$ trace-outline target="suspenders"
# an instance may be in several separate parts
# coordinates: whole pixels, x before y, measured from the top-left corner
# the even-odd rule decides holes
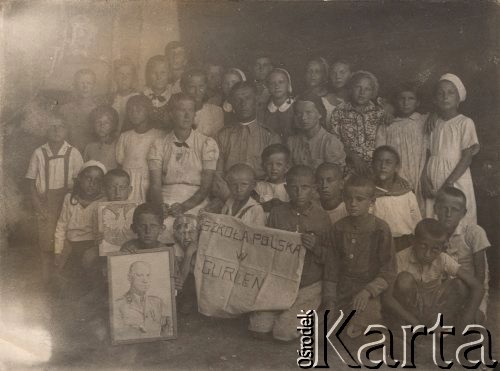
[[[68,147],[64,155],[57,155],[50,157],[49,156],[45,148],[41,148],[45,161],[45,192],[49,191],[49,168],[50,170],[49,162],[56,159],[63,158],[64,160],[64,188],[68,190],[69,172],[69,163],[72,147]]]

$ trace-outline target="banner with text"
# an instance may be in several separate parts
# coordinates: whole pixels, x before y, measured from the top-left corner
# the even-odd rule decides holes
[[[300,234],[263,227],[250,226],[231,216],[205,213],[200,226],[201,230],[194,274],[196,283],[199,310],[203,315],[218,317],[232,317],[247,312],[267,310],[284,310],[290,308],[297,296],[304,262],[305,250],[301,244]]]

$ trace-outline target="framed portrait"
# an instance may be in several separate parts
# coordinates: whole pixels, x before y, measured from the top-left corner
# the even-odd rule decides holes
[[[173,248],[150,249],[136,254],[127,254],[117,253],[108,256],[108,273],[111,340],[113,345],[173,339],[177,336],[177,324],[175,298],[174,267],[174,253]]]
[[[135,202],[123,201],[114,201],[112,202],[100,202],[97,207],[99,231],[102,236],[102,240],[99,246],[99,256],[105,256],[114,253],[119,252],[122,245],[136,236],[131,229],[131,225],[133,220],[133,214],[135,209],[139,204]]]

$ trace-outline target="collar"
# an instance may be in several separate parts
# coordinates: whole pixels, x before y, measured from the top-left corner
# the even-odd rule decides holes
[[[66,153],[67,149],[71,147],[65,140],[62,145],[57,154],[53,154],[51,149],[48,143],[46,143],[41,147],[47,150],[47,155],[48,153],[49,157],[63,155]]]
[[[467,226],[467,223],[463,220],[465,219],[461,219],[458,225],[453,233],[451,237],[457,236],[461,235],[465,233],[465,230]]]
[[[415,112],[410,115],[410,116],[405,118],[403,117],[396,117],[395,116],[394,121],[406,121],[404,120],[418,121],[420,118],[420,113],[416,112]]]
[[[380,187],[376,187],[376,197],[391,196],[399,196],[403,195],[412,191],[412,187],[408,181],[396,174],[394,181],[390,190],[387,190]]]
[[[269,112],[274,113],[277,111],[281,112],[285,112],[286,111],[291,107],[294,102],[294,99],[290,98],[287,98],[284,103],[279,106],[279,107],[275,105],[275,104],[271,99],[267,107]]]
[[[194,144],[194,138],[192,138],[196,135],[194,130],[191,129],[190,136],[189,134],[188,138],[183,142],[187,144],[189,148],[193,148]],[[168,134],[168,140],[173,143],[176,142],[181,143],[184,141],[179,140],[176,136],[173,130]]]
[[[224,111],[224,112],[228,113],[233,112],[233,108],[231,104],[231,102],[230,104],[227,100],[223,103],[222,107]]]
[[[143,94],[153,101],[152,102],[153,106],[157,108],[163,106],[167,104],[170,97],[171,96],[170,91],[167,86],[162,93],[158,94],[154,93],[152,89],[148,87],[146,87],[143,92]],[[157,97],[159,96],[163,97],[166,99],[164,101],[160,102]]]
[[[360,109],[355,109],[351,102],[346,102],[345,104],[345,108],[359,113],[367,113],[376,110],[377,106],[371,101],[365,106],[364,106]]]
[[[242,126],[247,126],[247,127],[255,123],[256,123],[257,119],[256,118],[251,121],[249,122],[239,122],[239,125]]]

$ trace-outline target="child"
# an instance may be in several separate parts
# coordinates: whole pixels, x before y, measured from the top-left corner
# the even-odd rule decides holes
[[[164,51],[167,62],[170,67],[169,72],[169,90],[171,94],[181,93],[181,84],[180,82],[182,74],[183,74],[188,63],[187,55],[185,45],[178,41],[172,41],[167,44]]]
[[[148,115],[151,110],[151,101],[146,97],[142,95],[138,95],[130,98],[127,104],[127,118],[133,126],[133,129],[122,133],[119,138],[116,147],[116,158],[117,162],[130,176],[132,188],[131,200],[141,203],[145,202],[149,186],[149,173],[147,163],[147,155],[151,146],[155,139],[163,137],[163,132],[155,128],[152,128],[152,124],[148,117]]]
[[[264,226],[266,221],[264,211],[261,205],[252,197],[256,184],[256,179],[254,170],[248,164],[234,164],[228,171],[226,177],[230,193],[230,196],[225,203],[222,209],[221,214],[233,216],[248,224],[256,226]]]
[[[136,66],[128,59],[119,59],[114,62],[114,79],[116,90],[111,105],[118,112],[119,118],[119,123],[116,132],[118,136],[123,131],[129,130],[131,127],[124,127],[126,112],[126,103],[131,96],[139,94],[136,90],[137,76]]]
[[[167,105],[172,93],[168,85],[169,69],[169,64],[163,55],[156,55],[148,60],[145,71],[146,75],[146,84],[147,86],[142,93],[151,101],[152,106],[150,114],[150,120],[153,127],[169,131],[169,121]]]
[[[194,129],[196,129],[203,134],[210,137],[214,137],[223,126],[224,128],[224,117],[222,109],[215,105],[206,102],[207,78],[204,71],[192,69],[182,74],[181,83],[182,92],[191,97],[195,100],[195,105],[196,113],[194,121]]]
[[[271,96],[264,114],[263,123],[281,137],[283,143],[286,143],[287,138],[294,133],[294,114],[292,92],[292,85],[290,75],[287,70],[280,68],[275,68],[269,75],[267,81],[267,86]]]
[[[137,238],[124,243],[120,251],[132,254],[136,253],[141,250],[151,249],[165,247],[167,246],[157,240],[161,232],[165,228],[163,224],[163,209],[161,205],[154,205],[150,203],[142,203],[134,211],[132,224],[130,227],[133,232],[137,235]]]
[[[474,316],[483,296],[483,289],[481,284],[469,273],[464,270],[458,263],[445,253],[447,236],[447,232],[438,221],[431,219],[424,219],[417,226],[415,232],[416,241],[413,246],[397,254],[397,270],[398,274],[395,282],[390,285],[383,298],[384,306],[384,311],[394,329],[402,325],[423,325],[430,326],[434,325],[439,313],[443,315],[445,323],[460,324],[464,325],[474,323]],[[461,309],[465,303],[465,310]],[[463,329],[459,329],[460,334]]]
[[[329,76],[331,84],[332,92],[339,100],[344,101],[348,101],[348,91],[347,87],[350,79],[352,75],[350,63],[345,60],[336,60],[330,67]]]
[[[256,99],[257,117],[262,120],[261,114],[263,114],[265,107],[269,100],[270,94],[267,85],[267,80],[268,76],[274,68],[272,60],[270,56],[265,54],[261,54],[256,58],[252,69],[254,77],[254,82],[256,89]]]
[[[96,78],[95,73],[89,69],[83,69],[76,72],[74,76],[74,100],[61,106],[60,111],[64,119],[68,124],[69,133],[68,137],[70,143],[82,153],[88,143],[93,140],[92,130],[88,120],[89,114],[97,105],[94,93]]]
[[[222,82],[224,70],[222,65],[215,63],[207,64],[205,72],[207,77],[207,91],[206,95],[208,103],[221,107],[223,102],[222,93]]]
[[[290,167],[290,152],[287,147],[281,144],[272,144],[264,149],[261,155],[263,167],[267,175],[266,180],[257,182],[256,188],[255,189],[259,197],[261,203],[266,203],[273,200],[277,200],[285,202],[289,201],[288,195],[285,188],[285,175]]]
[[[25,177],[29,180],[32,205],[36,215],[39,248],[41,256],[42,272],[42,278],[44,282],[48,282],[54,255],[54,233],[65,195],[72,188],[74,179],[83,163],[82,157],[78,150],[68,144],[65,140],[67,133],[67,128],[62,118],[53,116],[48,123],[47,134],[47,143],[38,148],[33,152],[27,172]]]
[[[176,285],[178,289],[177,304],[180,312],[186,314],[193,312],[197,309],[196,289],[194,275],[194,269],[198,244],[199,231],[198,224],[198,220],[193,214],[184,214],[178,216],[175,220],[173,226],[176,254],[176,261],[178,265],[178,281]]]
[[[330,122],[327,122],[327,130],[332,133],[338,136],[343,144],[347,157],[348,168],[349,172],[367,176],[370,175],[370,170],[373,152],[375,148],[375,141],[377,128],[381,125],[386,125],[387,121],[387,116],[384,110],[373,103],[373,101],[378,95],[378,81],[374,75],[366,71],[357,71],[351,78],[349,85],[350,95],[349,101],[340,104],[332,114]]]
[[[425,155],[426,142],[424,132],[424,126],[427,116],[421,114],[416,111],[420,103],[417,87],[411,84],[406,84],[399,87],[396,96],[395,105],[397,109],[397,116],[389,126],[383,125],[378,126],[375,145],[378,147],[384,145],[388,145],[394,148],[398,153],[401,159],[399,175],[408,181],[414,191],[422,213],[425,213],[425,203],[422,197],[420,189],[420,181],[423,168],[425,164]]]
[[[438,117],[435,127],[430,135],[426,166],[425,166],[422,177],[422,192],[426,200],[426,216],[432,216],[434,211],[433,207],[435,195],[439,189],[449,186],[453,186],[463,191],[466,196],[467,204],[467,213],[465,217],[467,224],[477,224],[476,204],[472,179],[469,167],[473,157],[480,150],[474,123],[471,119],[458,112],[459,104],[466,100],[466,90],[462,82],[455,74],[445,74],[440,79],[437,87],[435,100],[438,110]]]
[[[345,205],[342,199],[343,175],[343,169],[339,165],[327,162],[325,162],[318,166],[315,173],[318,195],[319,193],[319,198],[322,208],[328,213],[330,220],[332,226],[338,221],[348,215]]]
[[[84,161],[95,160],[101,162],[108,169],[113,169],[117,167],[116,156],[116,139],[118,134],[119,118],[118,113],[112,106],[98,106],[90,113],[89,118],[90,123],[94,126],[94,131],[98,141],[87,144],[83,155]]]
[[[64,278],[72,284],[75,295],[82,294],[92,289],[100,275],[100,266],[97,262],[98,256],[98,251],[96,243],[95,219],[97,202],[105,201],[102,192],[102,183],[106,169],[103,164],[96,161],[88,161],[82,165],[75,182],[72,192],[65,196],[61,212],[56,227],[54,237],[54,244],[55,260],[60,272]]]
[[[312,60],[307,63],[305,79],[306,80],[307,92],[320,97],[326,110],[326,115],[323,122],[324,124],[330,122],[331,115],[334,110],[342,101],[337,98],[334,93],[329,93],[327,88],[328,84],[328,74],[329,68],[328,64],[324,58],[320,57]]]
[[[317,237],[328,230],[330,226],[327,214],[313,200],[316,186],[312,169],[303,165],[291,167],[286,176],[286,189],[290,199],[290,203],[284,203],[272,209],[267,223],[267,227],[294,232],[301,233],[303,246],[306,248],[306,252],[299,289],[296,300],[290,309],[281,312],[277,311],[271,312],[255,312],[250,315],[249,329],[256,337],[261,338],[271,333],[273,338],[282,341],[290,341],[300,336],[297,330],[297,314],[305,308],[315,310],[321,305],[321,284],[323,267],[324,249],[317,242]]]
[[[328,250],[325,265],[323,288],[323,296],[324,306],[328,309],[336,311],[340,309],[349,314],[351,310],[356,310],[356,314],[347,328],[347,334],[351,337],[356,337],[363,333],[366,327],[371,324],[379,323],[381,319],[380,302],[380,294],[385,291],[392,282],[395,276],[395,265],[394,248],[390,228],[384,221],[369,213],[375,201],[375,184],[369,179],[352,175],[346,182],[343,196],[347,211],[349,215],[336,223],[327,235],[326,242]]]
[[[412,191],[411,185],[404,179],[399,176],[398,171],[400,167],[400,160],[399,155],[395,149],[389,146],[381,146],[376,149],[373,154],[373,171],[377,188],[377,197],[373,211],[374,215],[387,222],[390,227],[395,244],[396,253],[412,244],[413,236],[413,232],[418,222],[422,219],[415,194]]]
[[[473,276],[480,282],[484,283],[484,297],[479,308],[482,318],[478,318],[480,323],[483,323],[486,318],[489,279],[486,251],[491,245],[487,238],[486,233],[479,225],[473,224],[469,224],[463,219],[466,214],[466,196],[461,190],[451,187],[445,187],[437,194],[434,208],[437,218],[445,228],[448,235],[448,241],[446,253],[459,263],[462,269],[469,274]]]
[[[326,111],[320,98],[312,93],[297,97],[295,104],[296,114],[296,124],[299,132],[289,137],[287,141],[288,146],[291,152],[292,163],[296,165],[300,164],[309,166],[314,169],[320,164],[324,162],[331,162],[343,167],[345,164],[345,154],[342,143],[338,140],[336,136],[327,132],[323,127],[324,120],[326,116]]]
[[[237,119],[235,116],[231,103],[229,102],[231,89],[237,83],[247,80],[245,74],[240,69],[236,68],[231,68],[223,74],[222,87],[222,108],[224,112],[224,125],[229,126],[237,123]]]
[[[125,171],[121,169],[113,169],[108,171],[104,177],[104,189],[107,201],[128,201],[132,188],[130,185],[130,178],[129,174]]]

